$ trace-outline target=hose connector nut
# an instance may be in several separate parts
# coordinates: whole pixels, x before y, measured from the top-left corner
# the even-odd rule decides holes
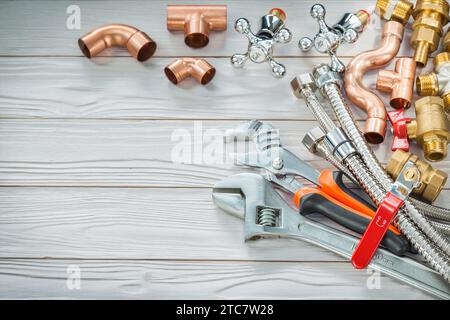
[[[324,139],[326,134],[325,133],[320,127],[314,127],[314,128],[308,131],[305,135],[302,140],[303,145],[307,148],[309,152],[313,154],[317,152],[317,145]]]
[[[316,83],[314,77],[309,73],[305,73],[297,76],[291,81],[291,87],[294,94],[297,98],[301,99],[304,97],[303,92],[304,89],[309,89],[313,91],[317,89]]]
[[[337,127],[325,135],[324,140],[325,145],[327,145],[328,149],[332,151],[332,153],[339,161],[343,161],[349,156],[357,152],[353,145],[351,141],[346,135],[344,131],[341,128]]]
[[[227,5],[167,5],[167,29],[170,31],[184,31],[186,45],[193,48],[201,48],[206,46],[209,42],[209,31],[222,31],[227,29]]]
[[[440,170],[434,168],[429,164],[421,160],[416,155],[400,150],[396,150],[388,162],[386,168],[387,173],[395,180],[398,176],[407,162],[412,161],[419,171],[420,175],[419,186],[413,189],[413,194],[419,197],[429,203],[431,203],[438,197],[446,182],[447,178],[447,174]]]
[[[336,85],[340,88],[342,88],[343,82],[343,80],[341,74],[335,71],[329,66],[326,64],[320,64],[313,69],[313,75],[316,82],[317,87],[323,92],[324,89],[327,84],[331,84]]]
[[[334,71],[341,72],[345,71],[345,66],[336,55],[336,52],[341,43],[345,42],[350,43],[354,43],[358,38],[359,33],[361,33],[371,17],[365,10],[361,10],[354,14],[352,13],[347,13],[335,24],[330,28],[325,21],[326,10],[322,4],[316,4],[311,7],[310,14],[317,22],[319,26],[319,31],[312,39],[308,37],[304,37],[300,39],[298,45],[301,50],[305,52],[310,50],[313,46],[318,52],[328,54],[331,59],[331,66]]]

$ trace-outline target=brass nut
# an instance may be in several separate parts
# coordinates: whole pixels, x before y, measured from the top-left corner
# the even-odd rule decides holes
[[[429,164],[421,160],[416,155],[400,150],[396,150],[388,162],[386,169],[387,173],[394,179],[396,179],[402,170],[407,161],[412,161],[416,166],[420,174],[420,183],[418,187],[413,189],[413,194],[430,203],[434,201],[440,193],[446,182],[447,178],[447,174],[441,170],[435,169]]]
[[[413,11],[413,5],[410,1],[404,0],[378,0],[376,4],[376,8],[379,12],[379,15],[383,18],[390,21],[396,21],[401,23],[404,25],[407,23]],[[395,5],[393,10],[390,10],[389,7]]]
[[[430,161],[439,161],[446,157],[447,153],[447,146],[450,139],[449,127],[446,113],[445,112],[443,100],[439,97],[429,96],[417,100],[415,104],[416,115],[416,119],[410,122],[407,126],[408,137],[413,140],[415,139],[418,145],[422,147],[426,159]]]

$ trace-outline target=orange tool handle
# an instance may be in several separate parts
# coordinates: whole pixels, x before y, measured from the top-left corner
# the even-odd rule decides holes
[[[353,209],[354,209],[355,213],[365,217],[371,219],[375,216],[376,209],[371,208],[366,204],[361,201],[363,199],[356,199],[354,194],[338,179],[334,171],[330,169],[324,169],[320,174],[319,179],[320,189],[325,193],[336,199],[343,204]],[[394,226],[390,224],[389,229],[396,234],[399,235],[401,234],[399,230]]]

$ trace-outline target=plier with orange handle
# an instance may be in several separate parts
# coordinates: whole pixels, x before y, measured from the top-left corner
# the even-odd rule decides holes
[[[281,145],[278,130],[266,123],[256,120],[252,120],[226,132],[225,137],[226,141],[247,139],[251,138],[256,144],[256,152],[233,153],[233,157],[236,164],[256,168],[263,169],[265,179],[272,182],[280,188],[293,194],[293,201],[301,215],[307,215],[317,213],[321,214],[356,233],[363,234],[367,228],[376,211],[375,205],[357,194],[343,183],[343,172],[326,169],[320,172],[315,169]],[[401,256],[412,250],[411,245],[395,226],[391,224],[381,243],[383,247],[395,254]],[[296,179],[299,177],[303,178],[316,185],[313,187],[306,186]]]

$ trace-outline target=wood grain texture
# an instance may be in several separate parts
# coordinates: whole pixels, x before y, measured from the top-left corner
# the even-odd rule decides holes
[[[316,2],[312,1],[277,1],[201,0],[194,3],[215,3],[228,5],[228,29],[224,32],[212,32],[209,45],[199,50],[186,47],[182,33],[172,33],[166,30],[166,9],[167,1],[127,1],[125,5],[122,1],[43,1],[1,1],[0,6],[0,21],[2,19],[0,55],[82,55],[76,43],[78,38],[93,28],[110,23],[123,23],[133,25],[150,35],[158,43],[157,56],[224,56],[228,57],[234,53],[246,51],[248,42],[243,36],[234,31],[234,21],[241,17],[247,17],[255,31],[260,18],[273,7],[282,7],[287,13],[286,25],[293,33],[293,39],[289,44],[276,46],[275,55],[282,56],[319,55],[314,51],[303,53],[297,47],[298,40],[304,36],[315,36],[319,25],[309,15],[310,7]],[[373,13],[376,2],[370,0],[358,1],[358,5],[352,0],[332,0],[326,2],[327,16],[330,25],[337,22],[345,12],[351,12],[363,9]],[[382,26],[378,17],[372,13],[372,23],[362,35],[356,45],[346,45],[339,50],[341,55],[352,56],[362,51],[374,48],[379,42],[379,32]],[[81,30],[71,30],[67,28],[66,21],[69,16],[66,12],[68,5],[77,4],[81,10]],[[114,55],[129,56],[127,50],[110,50],[102,54],[108,56]],[[406,44],[398,54],[402,55],[410,55],[411,49]],[[409,41],[411,31],[407,30],[404,38]],[[174,0],[169,2],[185,4],[184,0]]]
[[[323,249],[297,240],[279,239],[264,239],[243,243],[243,221],[230,215],[219,209],[212,203],[210,189],[126,188],[6,188],[2,187],[0,194],[0,258],[59,258],[172,259],[296,261],[344,261],[340,257]],[[447,189],[440,199],[439,204],[449,206]]]
[[[294,76],[312,71],[313,66],[329,61],[323,58],[293,59],[279,59],[288,67],[288,73],[283,79],[274,79],[270,73],[268,66],[251,64],[244,69],[234,69],[226,58],[207,58],[217,68],[217,74],[213,81],[206,86],[201,86],[193,79],[188,79],[177,86],[168,81],[163,72],[164,67],[171,62],[174,58],[154,58],[145,63],[140,63],[131,58],[97,58],[93,60],[82,58],[13,58],[0,58],[0,118],[37,118],[130,119],[244,119],[315,120],[302,99],[297,99],[292,93],[290,82]],[[364,82],[371,88],[375,88],[377,72],[370,72]],[[362,120],[366,119],[366,114],[357,107],[352,107],[356,118]],[[389,95],[377,92],[388,107]],[[407,114],[413,116],[412,108]],[[394,60],[389,68],[393,68]]]
[[[168,187],[210,187],[218,180],[234,173],[241,172],[247,169],[234,166],[232,161],[227,155],[231,152],[245,152],[244,144],[223,144],[223,135],[226,130],[237,125],[241,121],[150,121],[66,120],[0,120],[0,127],[0,186],[34,185],[57,186],[123,186]],[[330,167],[329,163],[308,152],[299,141],[306,131],[316,125],[316,121],[272,121],[273,126],[280,129],[283,144],[318,170]],[[386,162],[391,153],[389,143],[375,146],[376,154],[382,162]],[[442,161],[435,166],[448,172],[449,161]],[[215,153],[211,150],[217,145]]]
[[[132,261],[122,260],[118,261],[74,260],[18,260],[0,259],[0,287],[9,289],[0,291],[0,298],[39,299],[45,298],[54,299],[68,298],[99,299],[176,299],[184,298],[195,299],[384,299],[388,297],[395,299],[429,299],[433,297],[397,281],[381,276],[379,289],[369,289],[367,285],[371,273],[366,270],[354,270],[349,263],[273,263],[262,262],[253,263],[186,261],[182,262],[166,261]],[[80,290],[68,290],[67,283],[70,269],[80,271],[81,278]]]

